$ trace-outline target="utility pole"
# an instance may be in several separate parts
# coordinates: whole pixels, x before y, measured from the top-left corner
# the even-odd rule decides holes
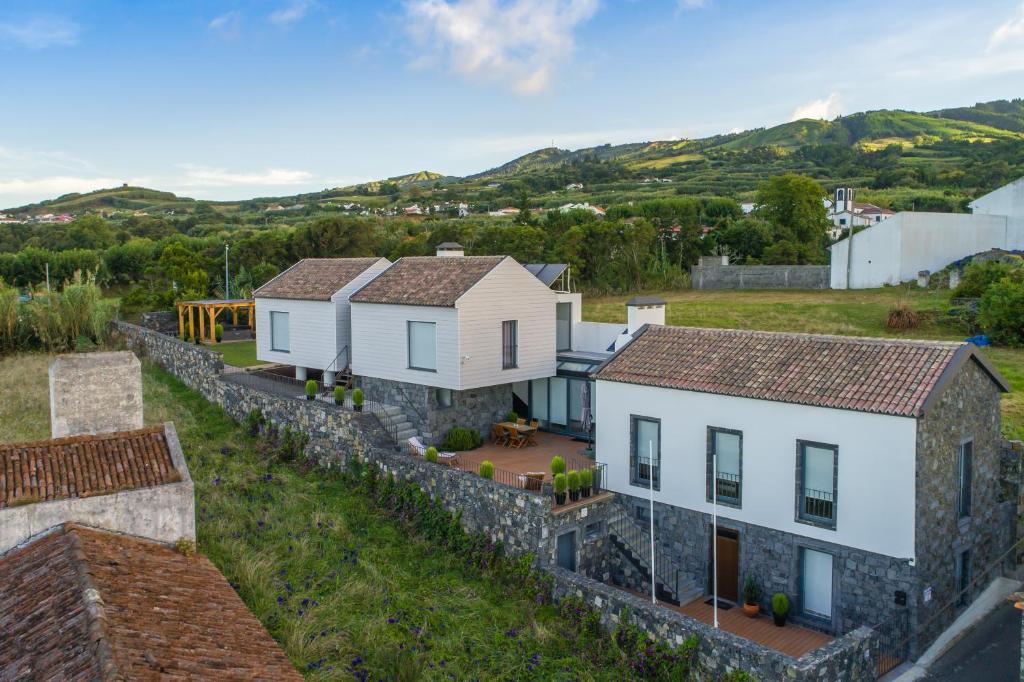
[[[713,496],[713,533],[712,537],[713,553],[713,624],[716,629],[719,628],[718,613],[718,587],[717,564],[717,445],[712,452],[713,468],[712,488]]]
[[[651,594],[652,604],[657,604],[655,585],[656,578],[655,565],[654,513],[653,482],[654,471],[653,464],[653,442],[649,440],[649,491],[650,541],[651,559],[650,570]]]
[[[46,284],[48,299],[51,292],[50,286],[49,265],[48,261],[45,265],[46,280]]]
[[[230,300],[229,270],[229,245],[225,243],[225,300]]]

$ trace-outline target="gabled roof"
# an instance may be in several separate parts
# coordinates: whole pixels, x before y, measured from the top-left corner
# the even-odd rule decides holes
[[[439,257],[402,257],[350,297],[351,302],[449,307],[453,307],[458,299],[502,262],[506,256],[485,256]]]
[[[554,263],[548,264],[539,263],[537,264],[524,264],[525,268],[549,288],[561,274],[568,268],[567,264]]]
[[[86,497],[177,482],[183,479],[174,464],[163,427],[154,427],[134,431],[92,435],[81,435],[58,439],[21,443],[0,444],[0,509],[17,504],[77,497]]]
[[[189,557],[159,543],[67,523],[25,546],[10,552],[0,558],[0,679],[123,680],[197,679],[216,680],[302,680],[282,651],[211,562],[200,554]]]
[[[648,325],[596,372],[597,379],[684,390],[902,416],[920,416],[959,366],[971,358],[978,362],[1002,391],[1009,391],[1008,384],[972,344],[696,328]]]
[[[378,261],[380,257],[361,257],[357,258],[317,258],[303,259],[265,284],[254,292],[254,297],[267,298],[328,301],[338,291],[346,286]]]

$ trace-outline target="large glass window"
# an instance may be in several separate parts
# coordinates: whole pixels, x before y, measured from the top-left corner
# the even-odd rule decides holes
[[[631,420],[631,433],[632,437],[631,450],[631,485],[647,487],[652,486],[656,489],[660,489],[660,420],[634,416]]]
[[[833,557],[831,554],[805,548],[802,552],[802,606],[805,613],[821,618],[832,620]]]
[[[836,521],[836,466],[837,446],[814,443],[798,442],[801,475],[799,481],[799,518],[814,524],[834,528]]]
[[[549,379],[549,422],[551,426],[564,427],[567,425],[567,407],[568,379],[561,377],[553,377]]]
[[[436,324],[432,322],[408,321],[408,366],[413,369],[436,371]]]
[[[741,502],[741,458],[742,432],[717,428],[709,428],[709,447],[708,476],[709,482],[713,477],[718,502],[739,506]],[[708,491],[709,500],[713,498],[710,485]]]
[[[561,302],[556,304],[556,351],[566,351],[571,350],[572,306],[571,302]]]
[[[270,332],[271,350],[282,352],[290,352],[289,313],[285,312],[270,311]]]
[[[518,324],[516,320],[502,321],[502,363],[503,369],[511,369],[518,367]]]
[[[972,494],[973,441],[966,441],[960,445],[958,456],[958,518],[965,518],[971,516]]]

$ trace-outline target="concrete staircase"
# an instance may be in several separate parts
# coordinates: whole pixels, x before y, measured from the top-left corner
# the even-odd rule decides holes
[[[400,444],[411,438],[419,435],[419,431],[415,427],[411,421],[400,407],[388,405],[382,405],[379,416],[385,429],[390,433],[394,435],[396,441]]]
[[[623,512],[609,521],[609,532],[610,540],[616,548],[634,567],[646,583],[650,586],[652,580],[650,542],[650,535],[643,527]],[[704,590],[693,577],[687,574],[678,563],[666,556],[656,546],[654,578],[655,595],[659,600],[676,605],[684,605],[704,595]]]

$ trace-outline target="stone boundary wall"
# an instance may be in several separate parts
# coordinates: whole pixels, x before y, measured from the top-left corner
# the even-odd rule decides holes
[[[828,289],[830,285],[830,265],[728,265],[724,266],[690,266],[691,288],[708,290],[755,289]]]
[[[612,630],[625,618],[653,638],[674,647],[680,645],[693,635],[698,637],[697,663],[698,679],[717,680],[722,675],[736,669],[746,670],[757,680],[790,680],[794,682],[825,680],[840,682],[874,681],[878,648],[877,639],[870,628],[862,627],[836,639],[826,646],[796,658],[775,651],[667,608],[653,606],[644,598],[560,568],[553,568],[548,571],[555,577],[555,600],[571,596],[579,598],[599,612],[603,626]]]

